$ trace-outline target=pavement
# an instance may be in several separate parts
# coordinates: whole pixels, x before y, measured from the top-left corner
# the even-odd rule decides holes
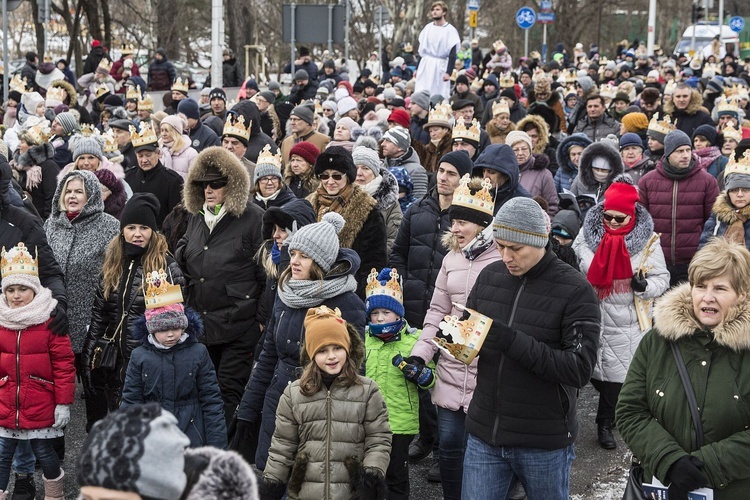
[[[572,500],[621,500],[631,455],[617,433],[618,449],[609,451],[599,447],[596,436],[596,425],[594,421],[597,406],[598,396],[590,384],[580,392],[578,408],[580,431],[575,447],[576,457],[572,469],[570,491]],[[72,420],[66,431],[66,456],[63,467],[66,472],[65,481],[66,499],[75,500],[79,492],[75,479],[75,460],[86,436],[85,429],[85,406],[81,396],[82,389],[79,383],[77,390],[77,398],[71,410]],[[437,500],[442,498],[442,491],[439,483],[430,483],[426,479],[431,462],[431,456],[419,463],[410,465],[411,500]],[[37,470],[36,476],[37,490],[37,499],[44,500],[41,470]],[[12,479],[8,491],[12,491]]]

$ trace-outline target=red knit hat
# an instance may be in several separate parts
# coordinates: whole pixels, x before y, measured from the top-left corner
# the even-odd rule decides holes
[[[631,216],[635,216],[636,210],[635,206],[639,199],[639,195],[635,186],[624,182],[615,182],[607,189],[604,195],[604,210],[614,210]]]
[[[314,165],[319,154],[320,154],[320,150],[316,146],[310,142],[306,141],[302,141],[293,146],[290,151],[290,159],[292,155],[297,155],[301,157],[308,163],[311,165]]]
[[[407,129],[409,128],[411,119],[409,114],[406,110],[400,109],[394,109],[389,116],[387,120],[389,122],[393,122]]]

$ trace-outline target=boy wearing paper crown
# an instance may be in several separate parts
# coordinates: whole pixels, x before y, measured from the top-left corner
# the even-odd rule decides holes
[[[146,314],[137,320],[131,331],[131,337],[142,340],[142,345],[132,352],[123,389],[122,408],[138,404],[157,402],[164,408],[176,416],[179,428],[189,437],[191,447],[210,446],[222,449],[227,447],[227,433],[222,401],[215,371],[207,349],[198,339],[203,334],[203,326],[199,314],[182,305],[183,299],[180,287],[169,283],[165,270],[154,271],[146,278],[145,289]]]
[[[366,376],[377,382],[385,400],[389,415],[389,421],[393,435],[389,466],[386,473],[387,499],[409,499],[408,448],[413,438],[419,431],[419,402],[417,386],[427,389],[434,385],[434,376],[431,367],[421,367],[411,363],[408,356],[422,331],[410,327],[404,318],[403,296],[399,275],[395,268],[385,268],[379,273],[373,268],[368,278],[365,307],[368,321],[365,345],[367,353]],[[404,385],[404,377],[413,383]]]

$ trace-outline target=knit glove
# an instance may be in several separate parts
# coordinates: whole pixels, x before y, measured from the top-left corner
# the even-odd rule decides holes
[[[355,486],[352,494],[349,500],[384,500],[386,492],[385,479],[383,474],[377,469],[369,467],[365,467],[359,483]]]
[[[678,460],[669,467],[666,478],[671,483],[668,489],[668,496],[670,500],[688,500],[688,493],[693,490],[708,486],[708,481],[702,470],[704,466],[703,462],[695,456],[687,455]]]
[[[263,477],[259,482],[258,487],[258,492],[260,500],[281,500],[286,490],[286,484]]]
[[[496,353],[505,352],[516,338],[516,331],[503,322],[498,320],[494,320],[489,332],[485,339],[480,352],[486,352],[491,351]]]
[[[634,274],[631,280],[631,287],[633,291],[641,293],[646,291],[648,284],[645,275],[642,270],[641,270]]]
[[[56,429],[63,428],[70,422],[70,405],[56,405],[55,409],[54,414],[55,421],[52,427]]]
[[[62,336],[68,335],[69,327],[69,321],[67,315],[65,306],[64,306],[59,302],[51,314],[52,319],[49,324],[49,328],[55,335]]]
[[[403,358],[399,353],[392,358],[392,364],[402,371],[405,378],[421,387],[427,387],[434,381],[434,374],[432,369],[426,366],[424,360],[415,356]]]
[[[260,420],[253,422],[235,418],[236,422],[236,429],[229,447],[232,450],[236,451],[250,464],[254,464],[258,443],[260,427]]]

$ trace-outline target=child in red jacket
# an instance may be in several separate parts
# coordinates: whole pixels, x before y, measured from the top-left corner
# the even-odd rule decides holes
[[[74,356],[69,337],[54,335],[48,327],[51,313],[57,304],[49,289],[42,287],[38,276],[38,260],[33,258],[22,242],[8,252],[3,246],[0,262],[2,293],[0,300],[0,500],[6,500],[11,464],[16,447],[20,440],[29,440],[34,453],[42,468],[45,488],[45,500],[64,500],[63,485],[64,474],[53,446],[53,438],[63,437],[63,429],[70,419],[69,405],[74,402],[75,380]]]

